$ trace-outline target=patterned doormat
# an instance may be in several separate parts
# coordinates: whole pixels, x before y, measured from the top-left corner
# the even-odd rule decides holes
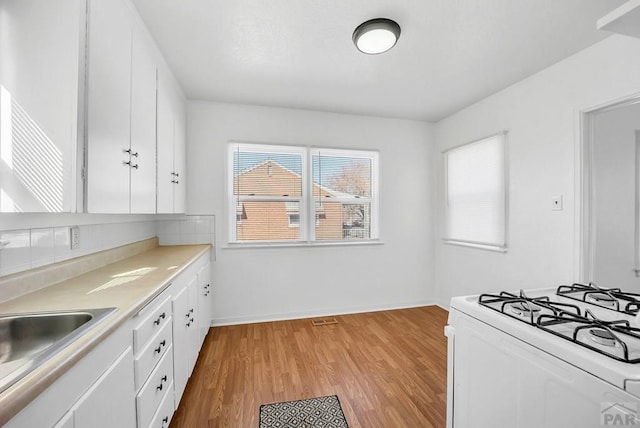
[[[260,421],[259,428],[348,428],[348,426],[338,398],[335,394],[331,396],[322,397],[300,400],[260,405]]]

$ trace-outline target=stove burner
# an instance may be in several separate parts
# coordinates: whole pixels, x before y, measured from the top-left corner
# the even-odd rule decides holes
[[[640,314],[640,293],[625,292],[618,288],[603,288],[593,283],[585,284],[575,283],[571,285],[562,285],[557,288],[556,294],[568,298],[584,302],[602,307],[618,312],[634,315]]]
[[[525,316],[530,317],[532,311],[535,317],[541,310],[540,306],[530,303],[521,302],[517,302],[510,305],[511,311],[515,314],[519,316]]]
[[[616,308],[616,299],[610,295],[604,292],[597,292],[595,293],[590,293],[585,295],[585,300],[596,304],[610,308]]]
[[[601,328],[593,328],[589,330],[590,335],[590,339],[594,342],[598,344],[610,347],[614,347],[616,344],[616,340],[614,335],[609,331],[605,329]]]

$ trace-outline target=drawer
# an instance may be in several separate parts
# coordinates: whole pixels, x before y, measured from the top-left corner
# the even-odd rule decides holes
[[[169,427],[174,411],[174,403],[173,384],[168,386],[168,387],[165,395],[160,405],[149,426],[149,428],[165,428]]]
[[[137,391],[142,386],[153,369],[161,359],[172,344],[172,328],[171,317],[167,317],[167,321],[157,335],[151,339],[145,348],[141,350],[134,361],[135,385]]]
[[[162,329],[165,325],[170,324],[169,319],[171,315],[171,297],[169,296],[146,316],[136,327],[133,332],[133,341],[134,355],[136,355],[145,347],[147,342]]]
[[[136,402],[138,423],[138,427],[147,427],[163,399],[167,394],[168,391],[172,391],[173,377],[173,354],[172,349],[170,346],[168,350],[164,355],[136,397]]]

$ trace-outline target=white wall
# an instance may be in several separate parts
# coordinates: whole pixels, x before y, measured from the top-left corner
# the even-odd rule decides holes
[[[618,287],[630,291],[640,292],[640,278],[636,277],[634,270],[636,266],[635,257],[636,147],[636,130],[640,130],[640,103],[593,114],[593,191],[594,241],[593,281],[600,286],[609,287]]]
[[[436,234],[437,289],[439,302],[446,305],[451,296],[487,292],[492,290],[549,287],[578,280],[578,188],[580,112],[640,91],[640,40],[624,36],[613,35],[605,40],[467,108],[439,122],[435,127],[436,143],[441,150],[503,130],[509,130],[509,205],[508,252],[504,254],[441,244],[441,233]],[[564,195],[564,211],[551,211],[551,197],[558,194]],[[442,204],[440,204],[438,225],[442,225]],[[440,155],[438,179],[442,176]],[[506,57],[504,66],[510,66]]]
[[[193,101],[188,103],[187,130],[188,212],[194,214],[216,214],[217,262],[214,267],[216,324],[351,312],[427,304],[434,299],[434,262],[432,227],[432,140],[431,125],[420,122],[297,110]],[[263,142],[379,150],[381,167],[381,235],[384,245],[338,247],[272,248],[225,248],[228,239],[227,232],[225,176],[226,172],[227,144],[230,140],[250,142]]]

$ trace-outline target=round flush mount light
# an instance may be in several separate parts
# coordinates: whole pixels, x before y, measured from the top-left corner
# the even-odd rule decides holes
[[[367,21],[359,25],[355,30],[353,34],[353,42],[360,51],[366,54],[379,54],[388,51],[396,44],[401,32],[400,26],[395,21],[384,18],[375,18]]]

